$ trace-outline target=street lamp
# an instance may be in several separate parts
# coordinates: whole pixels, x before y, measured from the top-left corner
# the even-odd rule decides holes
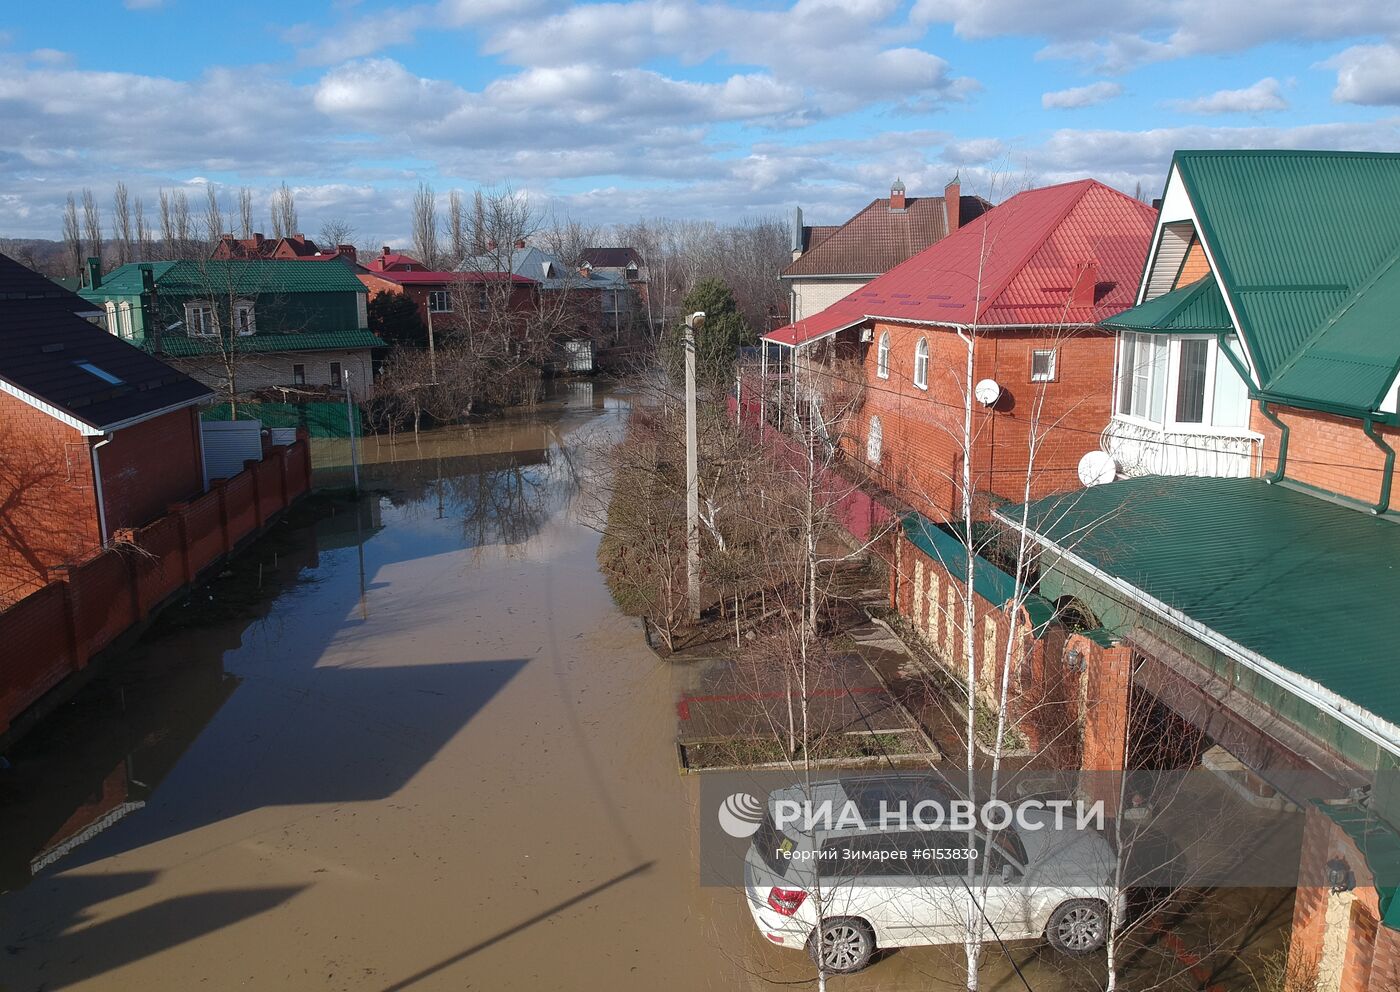
[[[706,316],[703,311],[693,313],[685,318],[684,350],[685,354],[687,514],[687,570],[690,617],[692,621],[699,621],[701,612],[700,595],[698,478],[698,453],[696,395],[696,333],[703,328]]]

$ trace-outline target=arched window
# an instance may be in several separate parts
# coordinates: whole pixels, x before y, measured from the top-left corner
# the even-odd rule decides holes
[[[134,336],[132,309],[130,302],[122,302],[118,309],[118,329],[120,337],[127,340],[132,340]]]
[[[107,330],[112,334],[117,335],[119,331],[116,302],[108,301],[105,306],[107,317]]]
[[[882,425],[878,415],[874,415],[870,419],[868,427],[866,454],[867,461],[872,465],[878,465],[881,457],[883,436]]]
[[[886,331],[881,334],[877,349],[877,375],[881,378],[889,378],[890,333]]]
[[[927,339],[922,337],[917,342],[915,351],[913,381],[917,387],[923,389],[927,388],[929,354]]]

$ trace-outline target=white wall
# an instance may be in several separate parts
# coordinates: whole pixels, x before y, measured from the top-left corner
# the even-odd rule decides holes
[[[371,350],[358,349],[242,355],[237,361],[236,370],[238,391],[242,393],[275,386],[294,386],[293,366],[301,363],[305,368],[305,385],[310,386],[327,386],[331,385],[330,364],[339,361],[343,372],[350,372],[353,393],[360,397],[372,381]],[[171,360],[183,371],[214,389],[225,389],[223,364],[218,357],[207,357]]]
[[[818,313],[866,284],[868,280],[843,281],[839,280],[795,280],[788,280],[795,295],[795,311],[790,318],[794,321],[805,319]]]

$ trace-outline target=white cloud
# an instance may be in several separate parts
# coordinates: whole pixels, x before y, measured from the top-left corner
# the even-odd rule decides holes
[[[1069,109],[1089,107],[1103,103],[1120,95],[1123,91],[1122,85],[1115,82],[1102,81],[1087,85],[1044,93],[1041,99],[1042,107],[1048,109]]]
[[[1352,46],[1322,64],[1337,70],[1337,82],[1332,95],[1335,101],[1367,105],[1400,105],[1400,47],[1393,43],[1388,44]]]
[[[1252,113],[1286,110],[1289,105],[1282,92],[1282,88],[1278,80],[1272,77],[1266,77],[1248,87],[1229,90],[1221,90],[1209,95],[1194,99],[1168,101],[1168,105],[1183,112],[1197,114]]]

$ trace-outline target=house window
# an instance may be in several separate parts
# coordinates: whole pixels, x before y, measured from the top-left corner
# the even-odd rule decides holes
[[[921,337],[916,344],[914,363],[913,381],[915,386],[922,389],[927,389],[929,354],[928,343],[926,338]]]
[[[110,301],[105,304],[105,308],[107,316],[107,329],[111,334],[119,334],[119,329],[116,304]]]
[[[211,303],[199,302],[186,304],[185,309],[186,326],[188,335],[199,337],[215,336],[219,332],[215,310]]]
[[[1049,382],[1055,380],[1057,368],[1057,353],[1055,349],[1033,349],[1031,355],[1031,382]]]
[[[870,418],[867,436],[866,458],[868,463],[872,465],[879,465],[882,452],[883,433],[881,420],[877,414]]]
[[[1207,368],[1209,353],[1209,341],[1203,338],[1182,339],[1177,344],[1175,422],[1189,424],[1199,424],[1204,423]]]
[[[304,364],[294,364],[292,368],[293,376],[293,385],[306,386],[306,381],[305,368]]]
[[[889,373],[890,336],[888,330],[881,334],[877,348],[877,375],[881,378],[888,379]]]
[[[358,327],[365,330],[368,326],[367,301],[367,293],[361,292],[356,294],[357,302],[357,309]]]
[[[330,362],[330,383],[333,388],[340,388],[342,385],[342,368],[340,362]]]
[[[449,293],[445,290],[438,290],[429,292],[428,299],[428,308],[431,313],[444,313],[451,312],[451,306]]]
[[[234,323],[238,335],[243,336],[253,335],[256,331],[256,321],[253,303],[249,301],[239,301],[234,308]]]
[[[1121,336],[1120,346],[1118,388],[1118,413],[1160,424],[1164,418],[1166,377],[1166,343],[1160,336],[1126,333]]]
[[[132,309],[130,302],[122,302],[117,311],[118,322],[117,332],[123,339],[132,340],[134,336]]]

